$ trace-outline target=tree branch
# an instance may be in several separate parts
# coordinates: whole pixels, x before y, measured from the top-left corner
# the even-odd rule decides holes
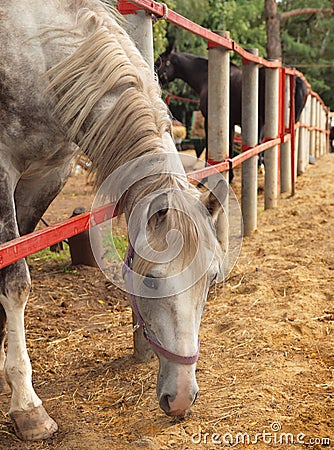
[[[281,21],[287,20],[287,19],[301,15],[320,14],[330,14],[334,15],[334,8],[330,9],[312,8],[299,8],[301,9],[297,9],[281,13],[280,16]]]

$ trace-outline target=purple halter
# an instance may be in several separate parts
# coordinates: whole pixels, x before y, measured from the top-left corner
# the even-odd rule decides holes
[[[131,291],[129,294],[132,308],[137,318],[138,324],[143,330],[143,334],[146,339],[149,343],[155,352],[160,354],[171,361],[178,363],[178,364],[191,365],[197,362],[199,355],[200,345],[200,341],[198,341],[198,349],[195,355],[189,356],[184,356],[176,354],[170,351],[165,348],[156,340],[149,336],[144,320],[140,312],[137,304],[136,297]],[[128,248],[127,254],[125,260],[122,271],[124,279],[126,272],[128,275],[128,279],[131,284],[131,274],[134,252],[132,245],[130,244]]]

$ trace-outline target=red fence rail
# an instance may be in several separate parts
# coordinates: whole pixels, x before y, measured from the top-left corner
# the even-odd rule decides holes
[[[1,269],[17,261],[41,250],[69,238],[105,221],[117,216],[117,211],[114,204],[109,204],[91,212],[87,212],[66,220],[62,222],[20,237],[4,244],[0,245],[0,269]]]
[[[21,237],[0,245],[0,269],[56,243],[80,233],[117,215],[115,205],[111,204],[92,212],[88,212],[49,227]],[[148,0],[119,0],[118,5],[120,11],[124,14],[132,14],[141,9],[145,10],[205,39],[212,46],[220,46],[237,53],[246,61],[254,62],[269,68],[281,68],[281,64],[277,62],[271,62],[247,52],[232,40],[223,37],[196,24],[168,8],[163,4]],[[213,167],[207,167],[188,174],[189,182],[196,182],[219,171],[222,172],[235,167],[255,155],[273,146],[284,142],[289,139],[294,139],[294,124],[292,119],[289,130],[285,130],[276,138],[262,144],[249,149],[243,149],[243,153],[234,158],[223,161]],[[306,126],[309,130],[324,133],[330,133],[326,129],[310,125],[300,124],[296,126]],[[299,72],[292,69],[283,69],[287,75],[305,77]],[[316,98],[325,110],[326,106],[317,93],[311,91],[311,96]],[[294,155],[292,151],[292,168],[294,164]]]

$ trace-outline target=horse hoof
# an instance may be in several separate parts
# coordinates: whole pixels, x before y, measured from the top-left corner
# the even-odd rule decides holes
[[[11,391],[10,387],[5,378],[4,371],[0,371],[0,394],[7,394],[11,392]]]
[[[16,435],[22,440],[27,441],[34,441],[46,439],[52,436],[57,431],[58,427],[55,421],[51,418],[49,416],[43,406],[41,405],[28,411],[15,411],[9,414],[13,421]]]

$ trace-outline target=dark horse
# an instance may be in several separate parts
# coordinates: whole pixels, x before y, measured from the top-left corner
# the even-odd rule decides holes
[[[334,126],[331,126],[330,130],[330,134],[329,138],[330,142],[330,152],[333,153],[334,151],[333,140],[334,142]]]
[[[207,121],[208,105],[208,59],[200,56],[176,51],[169,47],[165,52],[160,55],[155,64],[160,84],[164,87],[174,79],[179,78],[186,82],[200,97],[200,109],[205,119],[205,129],[207,134],[208,125]],[[233,149],[234,125],[241,125],[242,107],[241,108],[242,92],[242,69],[231,62],[230,68],[230,158],[233,158]],[[296,76],[295,97],[295,123],[299,120],[303,108],[305,104],[308,93],[308,89],[306,84],[302,78]],[[263,139],[263,134],[265,111],[265,67],[259,68],[259,142]],[[230,182],[233,177],[232,171],[230,171]]]

